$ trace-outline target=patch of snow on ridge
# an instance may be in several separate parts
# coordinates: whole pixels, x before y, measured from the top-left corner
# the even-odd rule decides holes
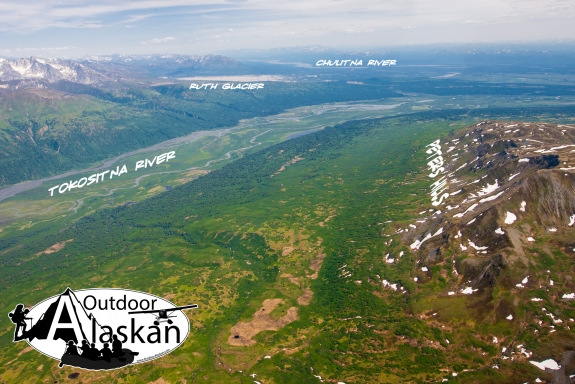
[[[553,147],[549,149],[552,150],[563,149],[566,148],[571,147],[575,147],[575,145],[562,145],[564,146]]]
[[[477,250],[485,250],[489,248],[486,246],[483,247],[475,245],[471,240],[468,240],[468,242],[470,245],[472,247]]]
[[[479,289],[472,289],[472,287],[468,287],[464,288],[461,292],[461,293],[466,294],[468,295],[473,293],[477,291]]]
[[[432,235],[430,232],[424,239],[420,240],[422,241],[417,240],[413,243],[410,246],[411,249],[420,249],[421,245],[426,241],[430,239],[443,233],[443,228],[440,228],[436,233]]]
[[[573,226],[575,223],[575,214],[571,216],[570,217],[570,221],[568,225],[569,226]]]
[[[500,228],[497,228],[495,231],[496,234],[499,234],[502,235],[506,233]]]
[[[533,361],[529,361],[529,362],[537,367],[542,370],[544,370],[547,368],[552,370],[556,370],[560,369],[560,367],[557,362],[556,362],[552,359],[548,359],[541,362]]]
[[[481,199],[480,202],[481,203],[494,200],[496,199],[503,194],[506,190],[494,195]]]
[[[482,196],[487,195],[493,192],[499,188],[498,180],[495,180],[495,183],[492,185],[488,183],[487,186],[483,188],[476,193],[480,196]]]
[[[506,212],[505,224],[509,224],[507,225],[513,224],[513,222],[515,222],[517,218],[516,215],[510,212]]]
[[[452,217],[461,217],[467,213],[474,210],[479,204],[476,203],[467,208],[467,210],[462,213],[457,214]]]
[[[526,202],[524,201],[522,201],[520,209],[520,211],[525,212]]]

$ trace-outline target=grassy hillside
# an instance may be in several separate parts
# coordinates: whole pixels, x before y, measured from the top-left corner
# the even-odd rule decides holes
[[[54,361],[11,341],[13,329],[6,318],[0,320],[0,377],[8,382],[66,381],[69,374],[80,371],[79,382],[147,383],[162,379],[168,382],[224,382],[301,383],[321,380],[351,383],[378,382],[439,382],[446,378],[451,382],[514,383],[552,378],[531,364],[518,348],[514,360],[504,359],[499,346],[492,341],[494,334],[515,348],[523,342],[540,362],[552,348],[569,348],[573,332],[565,326],[552,341],[535,337],[528,313],[539,311],[531,302],[517,302],[517,314],[524,314],[521,321],[508,321],[493,304],[501,301],[513,308],[514,285],[509,282],[519,273],[505,273],[488,296],[447,295],[446,291],[457,279],[450,264],[434,264],[410,248],[403,232],[422,212],[431,208],[425,146],[440,137],[452,139],[461,126],[454,118],[442,119],[444,110],[423,115],[351,122],[265,148],[177,188],[134,205],[105,210],[79,220],[75,225],[52,236],[29,232],[26,241],[3,244],[0,262],[0,309],[6,313],[20,302],[29,306],[70,286],[74,289],[93,287],[121,287],[145,291],[171,299],[176,305],[196,301],[201,307],[190,315],[192,335],[177,351],[159,360],[110,372],[89,372],[67,367],[60,370]],[[533,266],[532,273],[548,269],[573,270],[575,262],[560,251],[538,249],[542,264]],[[256,334],[245,324],[258,324],[260,310],[267,308],[265,321],[278,325],[273,329],[256,327]],[[453,249],[443,257],[459,261],[466,256]],[[573,316],[570,301],[560,308],[564,317]]]

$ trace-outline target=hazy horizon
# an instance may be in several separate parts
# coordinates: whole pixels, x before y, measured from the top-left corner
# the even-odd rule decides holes
[[[292,0],[279,3],[256,0],[201,1],[197,0],[175,1],[105,1],[95,5],[84,0],[44,1],[34,0],[25,4],[12,1],[0,1],[0,55],[14,57],[82,57],[88,55],[173,53],[178,54],[206,54],[235,49],[267,49],[285,47],[320,45],[337,49],[364,49],[416,45],[455,44],[491,44],[495,43],[522,44],[552,44],[573,39],[575,35],[575,4],[562,0],[552,1],[488,0],[483,2],[447,0],[430,2],[418,1],[314,1]]]

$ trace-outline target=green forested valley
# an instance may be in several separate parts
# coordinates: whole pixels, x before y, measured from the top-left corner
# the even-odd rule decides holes
[[[463,382],[513,382],[518,377],[533,377],[539,370],[526,362],[506,362],[488,341],[492,329],[529,339],[529,334],[519,323],[476,323],[475,309],[463,304],[461,295],[450,301],[454,311],[437,322],[426,320],[420,310],[436,304],[448,312],[439,296],[449,282],[441,273],[442,266],[434,267],[430,277],[416,283],[419,262],[410,248],[403,244],[401,235],[385,235],[429,207],[428,178],[423,172],[425,146],[439,137],[451,137],[464,123],[422,115],[349,122],[265,148],[190,182],[137,204],[100,211],[53,235],[29,232],[29,241],[3,243],[0,274],[1,306],[6,313],[18,303],[31,305],[66,288],[119,287],[141,290],[165,297],[177,304],[197,302],[201,308],[190,314],[191,335],[181,348],[157,361],[110,372],[80,371],[79,382],[139,383],[159,380],[188,382],[300,383],[324,380],[349,382],[437,382],[446,377]],[[5,381],[35,382],[66,379],[78,369],[67,367],[59,369],[54,361],[13,342],[9,318],[1,319],[0,377]],[[265,319],[275,327],[258,329],[255,314],[262,308],[270,311]],[[393,264],[387,263],[387,255],[404,255]],[[246,333],[245,324],[255,324],[257,333]]]
[[[343,82],[323,83],[267,83],[264,89],[254,90],[188,90],[189,83],[161,85],[138,83],[129,83],[108,84],[103,88],[67,82],[59,82],[50,85],[49,89],[23,89],[13,92],[0,94],[0,186],[7,185],[57,174],[72,169],[80,169],[101,160],[197,131],[234,126],[241,119],[276,114],[287,109],[305,105],[365,99],[378,99],[399,95],[393,91],[383,87],[354,85]]]

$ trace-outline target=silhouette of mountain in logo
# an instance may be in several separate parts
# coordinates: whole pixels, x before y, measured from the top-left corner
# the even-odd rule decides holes
[[[76,343],[88,339],[85,329],[88,330],[95,325],[96,321],[92,314],[88,315],[72,290],[68,287],[49,307],[36,323],[25,333],[24,337],[31,341],[36,338],[43,340],[48,339],[55,340],[60,339],[67,343],[71,339]]]

